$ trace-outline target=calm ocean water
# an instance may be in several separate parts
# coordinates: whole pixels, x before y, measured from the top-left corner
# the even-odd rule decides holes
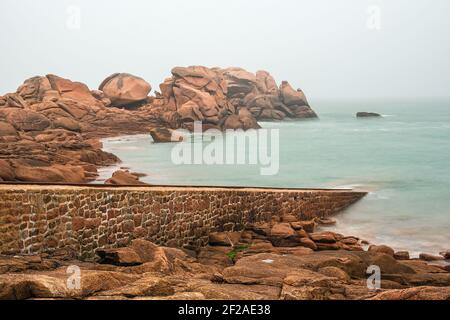
[[[170,157],[173,144],[153,144],[150,135],[128,136],[104,140],[104,149],[119,156],[123,162],[120,166],[130,167],[134,171],[149,174],[141,180],[155,184],[188,185],[218,185],[297,187],[318,187],[337,188],[350,187],[371,191],[366,198],[337,216],[337,225],[331,228],[345,234],[358,236],[378,244],[387,244],[398,250],[409,250],[414,256],[421,252],[436,253],[450,248],[450,101],[423,101],[362,102],[318,102],[313,105],[321,120],[301,121],[269,122],[260,123],[263,128],[280,128],[280,172],[274,176],[260,176],[258,166],[247,166],[174,165]],[[385,117],[378,119],[355,119],[356,111],[371,111],[381,113]],[[101,169],[101,178],[108,178],[117,167]]]

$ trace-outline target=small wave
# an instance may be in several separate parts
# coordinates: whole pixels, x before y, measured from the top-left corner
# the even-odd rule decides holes
[[[142,150],[146,150],[146,148],[145,147],[131,146],[115,146],[113,151],[121,151],[119,150],[126,151],[131,151]]]
[[[369,199],[380,200],[387,200],[391,198],[385,195],[382,195],[376,192],[370,192],[368,193],[368,197]]]
[[[332,187],[335,189],[360,189],[364,187],[364,185],[360,184],[347,184],[345,185],[340,185]]]
[[[355,132],[375,132],[380,131],[385,132],[396,131],[391,129],[385,128],[355,128],[350,130],[350,131]]]
[[[93,181],[90,183],[101,183],[105,181],[107,179],[111,177],[114,172],[118,170],[125,165],[123,164],[118,164],[114,165],[108,166],[98,168],[97,174],[98,172],[98,177]]]
[[[115,137],[111,137],[100,139],[101,142],[106,143],[123,143],[133,141],[140,141],[144,138],[150,139],[150,136],[145,134],[139,134],[135,135],[127,135]]]

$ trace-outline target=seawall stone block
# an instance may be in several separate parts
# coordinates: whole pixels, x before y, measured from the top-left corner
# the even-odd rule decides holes
[[[293,214],[302,219],[310,219],[316,217],[327,217],[342,210],[362,198],[366,193],[348,190],[282,189],[247,188],[171,187],[144,186],[140,187],[85,186],[39,185],[13,185],[1,184],[0,189],[0,252],[7,254],[27,254],[48,252],[67,247],[77,252],[79,258],[88,260],[94,257],[96,249],[125,246],[134,239],[142,237],[161,245],[191,248],[197,248],[207,244],[209,232],[241,230],[248,223],[271,220],[274,215]]]

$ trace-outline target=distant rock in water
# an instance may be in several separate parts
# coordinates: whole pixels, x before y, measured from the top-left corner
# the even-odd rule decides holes
[[[357,118],[376,117],[383,117],[380,114],[372,112],[358,112],[356,115]]]

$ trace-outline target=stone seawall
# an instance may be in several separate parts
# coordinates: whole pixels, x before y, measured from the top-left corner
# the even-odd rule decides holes
[[[158,187],[154,186],[134,187],[39,185],[12,185],[2,184],[0,188],[0,252],[5,254],[51,252],[59,248],[68,247],[76,251],[80,259],[94,258],[96,249],[127,245],[132,239],[142,237],[159,244],[191,248],[197,248],[206,244],[209,232],[241,230],[246,222],[268,221],[275,215],[294,214],[303,219],[329,216],[343,209],[363,197],[366,193],[347,190],[328,190],[241,188],[185,187]]]

